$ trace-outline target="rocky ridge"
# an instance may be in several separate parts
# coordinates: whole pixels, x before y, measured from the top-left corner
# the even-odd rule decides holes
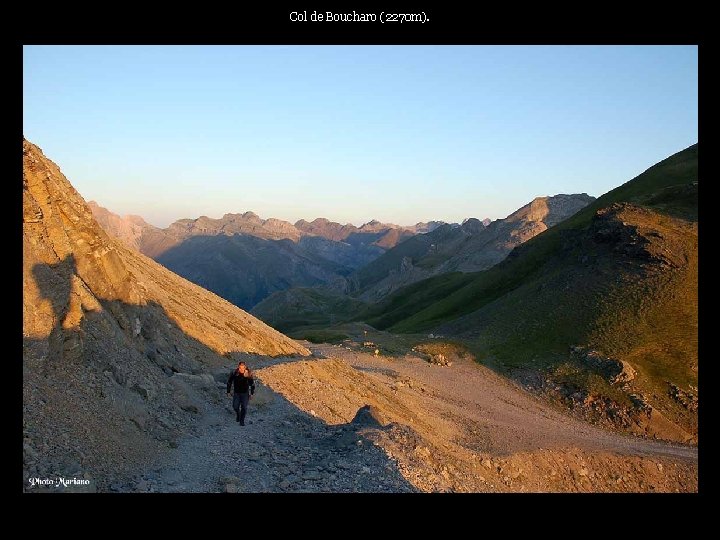
[[[400,288],[429,277],[455,271],[474,272],[487,269],[502,261],[514,248],[571,216],[592,202],[595,198],[585,194],[566,195],[562,194],[551,197],[539,197],[506,217],[486,224],[476,219],[468,219],[459,227],[444,226],[426,235],[413,238],[410,243],[388,252],[356,273],[350,280],[359,293],[358,298],[369,302],[377,301]]]
[[[407,228],[374,220],[359,227],[337,224],[321,217],[309,223],[301,220],[294,224],[278,219],[263,219],[253,212],[226,214],[218,220],[204,216],[195,219],[181,219],[164,230],[148,224],[137,216],[119,216],[93,202],[90,206],[96,219],[109,234],[193,282],[212,291],[240,307],[249,309],[270,294],[295,286],[305,287],[329,284],[333,288],[356,269],[365,265],[398,243],[420,231],[432,230],[440,222],[420,223]]]
[[[139,216],[130,215],[120,216],[101,206],[94,201],[89,201],[89,205],[98,223],[111,235],[147,255],[156,258],[174,246],[193,236],[246,235],[267,240],[290,240],[296,243],[302,238],[313,237],[323,238],[335,242],[342,242],[352,245],[379,246],[378,255],[385,249],[390,249],[403,240],[416,234],[430,232],[445,223],[437,221],[406,226],[383,223],[373,220],[359,227],[349,224],[342,225],[324,218],[317,218],[313,221],[299,220],[295,224],[276,218],[263,219],[253,212],[249,211],[242,213],[228,213],[219,218],[203,216],[193,219],[179,219],[164,229],[149,224]]]

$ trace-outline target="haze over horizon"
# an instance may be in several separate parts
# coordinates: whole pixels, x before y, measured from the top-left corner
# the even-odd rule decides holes
[[[161,228],[179,219],[252,211],[264,219],[272,217],[293,222],[321,217],[358,226],[373,219],[405,225],[432,220],[459,222],[468,217],[501,219],[537,196],[584,192],[597,197],[643,171],[651,164],[697,142],[697,46],[24,46],[23,73],[23,133],[56,161],[83,196],[121,215],[136,214]]]

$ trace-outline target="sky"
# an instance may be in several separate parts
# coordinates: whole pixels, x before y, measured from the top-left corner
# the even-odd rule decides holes
[[[698,52],[694,46],[25,46],[23,52],[23,134],[56,163],[85,200],[95,200],[118,214],[137,214],[161,228],[178,219],[248,211],[293,222],[318,217],[359,225],[372,219],[404,225],[431,220],[459,222],[468,217],[501,219],[538,196],[584,192],[597,197],[698,140]]]

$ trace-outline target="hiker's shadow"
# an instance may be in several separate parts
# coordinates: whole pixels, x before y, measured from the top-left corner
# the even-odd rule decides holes
[[[69,325],[66,332],[65,323],[71,301],[73,278],[76,274],[76,267],[74,255],[70,254],[56,264],[35,264],[32,269],[33,278],[38,288],[40,301],[48,301],[51,307],[52,325],[47,335],[50,353],[43,357],[47,360],[59,360],[64,357],[63,353],[65,338],[71,336],[66,334],[79,330]],[[46,363],[44,367],[49,368],[51,364]]]
[[[373,408],[368,405],[360,407],[352,420],[342,424],[329,424],[320,418],[303,411],[281,394],[265,387],[273,395],[272,400],[278,402],[278,410],[291,408],[293,413],[277,416],[283,419],[275,422],[272,428],[278,435],[273,444],[273,450],[300,452],[287,464],[294,466],[285,482],[266,487],[263,491],[304,492],[415,492],[419,491],[401,473],[397,465],[375,441],[391,428],[391,424],[383,424],[377,417]],[[241,477],[253,469],[239,461],[234,472]],[[322,475],[318,473],[320,469],[324,471]],[[249,416],[253,416],[252,408]]]

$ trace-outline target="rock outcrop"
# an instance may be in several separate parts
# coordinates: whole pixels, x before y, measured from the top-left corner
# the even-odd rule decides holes
[[[669,391],[669,395],[686,409],[692,412],[697,412],[698,406],[698,398],[696,394],[691,391],[686,391],[682,389],[677,385],[673,383],[668,383],[670,388]]]
[[[575,346],[571,348],[572,356],[583,364],[602,376],[612,384],[622,384],[630,382],[634,380],[636,376],[636,371],[628,362],[621,360],[604,356],[600,352],[593,350],[589,350],[583,347]]]

